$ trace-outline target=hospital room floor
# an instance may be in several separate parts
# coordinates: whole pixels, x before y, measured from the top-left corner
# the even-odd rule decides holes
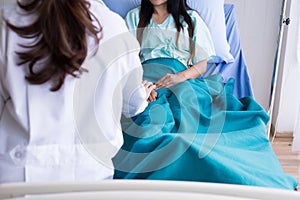
[[[292,146],[293,138],[285,135],[286,136],[277,136],[274,141],[272,145],[275,152],[285,172],[290,174],[297,178],[299,183],[300,183],[300,176],[299,172],[300,160],[300,152],[292,152]],[[300,186],[298,186],[298,190],[300,193]]]

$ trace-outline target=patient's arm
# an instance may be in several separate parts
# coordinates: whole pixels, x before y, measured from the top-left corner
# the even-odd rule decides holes
[[[206,60],[202,60],[204,61],[201,61],[195,64],[186,70],[183,71],[178,74],[182,74],[185,78],[186,76],[186,80],[193,78],[197,78],[203,74],[204,73],[205,73],[207,65],[207,61]]]
[[[156,82],[156,87],[157,89],[164,88],[168,88],[176,84],[187,80],[192,78],[196,78],[202,75],[206,70],[207,64],[207,63],[206,59],[195,64],[189,68],[183,71],[176,74],[166,74],[160,79]]]

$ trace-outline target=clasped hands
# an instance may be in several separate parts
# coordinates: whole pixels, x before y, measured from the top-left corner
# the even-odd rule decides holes
[[[152,102],[156,100],[157,96],[157,94],[156,90],[159,89],[164,88],[168,88],[176,84],[187,80],[187,79],[182,73],[178,73],[176,74],[166,74],[154,84],[150,82],[144,80],[143,83],[144,86],[146,90],[147,96],[147,100],[148,102]]]

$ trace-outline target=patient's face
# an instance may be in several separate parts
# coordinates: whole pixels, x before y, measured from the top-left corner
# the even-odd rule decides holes
[[[150,1],[153,5],[154,6],[159,6],[164,4],[168,4],[167,3],[168,0],[150,0]]]

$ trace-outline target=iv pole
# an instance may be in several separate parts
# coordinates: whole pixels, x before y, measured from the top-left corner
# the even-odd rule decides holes
[[[267,126],[267,135],[269,139],[270,137],[270,136],[272,121],[274,108],[275,98],[277,87],[279,69],[281,53],[282,45],[283,33],[284,31],[283,26],[284,24],[289,25],[290,21],[290,18],[284,19],[285,15],[287,0],[283,0],[282,3],[282,8],[281,12],[280,21],[279,34],[277,42],[278,46],[277,45],[276,57],[274,65],[273,74],[273,79],[270,94],[270,104],[268,112],[270,118],[269,122]],[[276,134],[276,124],[274,128],[275,128],[272,140],[272,142],[274,141]]]

